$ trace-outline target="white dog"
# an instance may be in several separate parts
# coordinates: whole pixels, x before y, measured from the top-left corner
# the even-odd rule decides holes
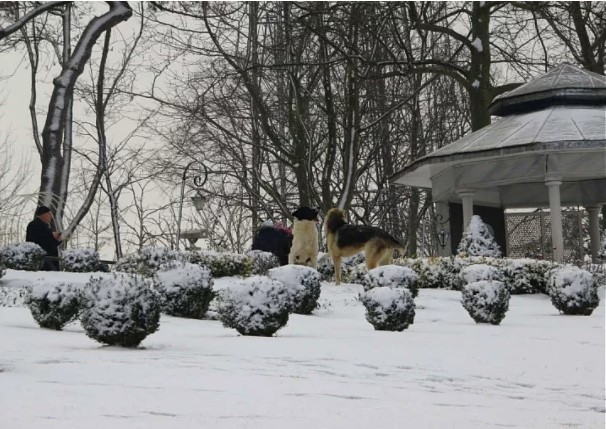
[[[291,213],[294,217],[293,240],[289,256],[289,264],[303,265],[311,267],[315,269],[317,267],[318,243],[318,232],[317,227],[319,210],[304,206]]]

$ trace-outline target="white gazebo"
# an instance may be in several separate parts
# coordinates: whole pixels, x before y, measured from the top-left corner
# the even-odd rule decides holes
[[[562,206],[584,206],[589,214],[592,258],[597,258],[600,240],[599,213],[601,206],[606,203],[606,77],[580,69],[568,64],[562,64],[544,75],[496,98],[490,106],[490,113],[503,117],[493,123],[415,161],[393,176],[392,183],[431,189],[438,213],[446,220],[449,216],[449,203],[463,203],[463,227],[467,226],[474,212],[474,205],[502,208],[549,207],[550,213],[554,261],[563,261]]]

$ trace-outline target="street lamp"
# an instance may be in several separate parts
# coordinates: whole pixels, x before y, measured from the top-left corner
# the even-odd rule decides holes
[[[448,232],[444,230],[444,224],[449,223],[449,219],[445,220],[441,220],[444,218],[441,214],[437,214],[436,216],[435,214],[434,220],[439,227],[439,230],[437,234],[438,243],[443,250],[446,247],[449,234]]]
[[[207,199],[207,197],[203,195],[199,190],[196,195],[192,197],[191,198],[192,204],[193,202],[195,208],[197,211],[201,211],[204,209]]]
[[[208,176],[208,170],[206,166],[202,163],[197,161],[191,161],[185,168],[182,175],[182,179],[181,188],[179,208],[178,214],[177,229],[176,250],[179,250],[181,232],[181,228],[182,212],[185,188],[185,184],[187,179],[187,175],[188,171],[192,165],[197,163],[202,167],[203,175],[197,174],[193,176],[193,187],[198,189],[198,193],[197,197],[204,198],[200,193],[200,189],[203,187],[207,180]],[[202,201],[199,200],[197,205],[195,201],[194,203],[198,211],[198,207],[202,208],[203,206]]]

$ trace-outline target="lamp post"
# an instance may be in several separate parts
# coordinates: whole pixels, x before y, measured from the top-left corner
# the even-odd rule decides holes
[[[203,187],[207,180],[208,174],[208,170],[206,166],[202,163],[197,161],[191,161],[185,168],[182,175],[182,179],[180,197],[178,216],[177,227],[177,231],[176,250],[179,250],[180,243],[181,229],[182,212],[184,196],[185,186],[188,171],[192,165],[197,163],[201,166],[203,171],[203,175],[198,174],[193,176],[193,183],[194,187],[198,189],[198,197],[203,198],[199,191]],[[199,205],[196,205],[197,210]]]

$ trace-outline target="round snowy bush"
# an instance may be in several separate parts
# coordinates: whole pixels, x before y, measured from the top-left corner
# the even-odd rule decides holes
[[[28,242],[9,245],[0,248],[0,257],[3,261],[4,266],[8,269],[30,271],[38,271],[42,269],[44,265],[44,261],[46,253],[41,247],[34,243]]]
[[[206,266],[210,268],[213,278],[232,276],[239,276],[246,277],[250,276],[253,268],[253,257],[235,253],[224,253],[204,251],[194,252],[189,254],[189,262],[200,265]]]
[[[381,266],[368,271],[362,283],[364,290],[367,291],[373,288],[381,287],[400,288],[404,288],[408,289],[414,298],[418,295],[418,289],[417,285],[418,277],[416,273],[410,268],[394,265],[387,265],[385,266]]]
[[[405,288],[394,288],[387,286],[381,286],[370,289],[360,294],[360,299],[366,310],[366,320],[373,325],[376,330],[397,331],[401,331],[405,329],[410,325],[414,323],[415,311],[415,304],[411,293]]]
[[[212,275],[207,267],[186,263],[173,263],[161,267],[154,277],[154,286],[156,290],[160,294],[163,311],[167,314],[172,316],[198,319],[202,319],[207,311],[210,303],[214,296]]]
[[[110,277],[92,277],[87,284],[83,292],[83,310],[81,316],[82,326],[89,337],[101,343],[126,347],[135,347],[150,334],[158,331],[160,316],[160,301],[156,293],[149,288],[148,282],[142,277],[134,275],[114,275]]]
[[[573,266],[557,268],[549,272],[548,289],[552,303],[561,313],[569,315],[590,315],[599,303],[598,286],[593,275],[587,271]]]
[[[501,270],[493,266],[486,264],[473,264],[463,268],[460,272],[460,276],[462,281],[466,284],[487,280],[493,280],[503,282],[504,280],[504,276]]]
[[[470,224],[464,234],[458,248],[458,254],[461,256],[480,256],[497,258],[501,257],[501,252],[498,246],[486,225],[479,216],[475,215],[471,218]]]
[[[321,276],[319,272],[311,267],[296,265],[288,265],[271,269],[268,273],[268,277],[283,283],[292,295],[292,312],[299,314],[311,314],[318,304],[318,300],[321,292]]]
[[[278,258],[272,253],[259,250],[252,250],[248,252],[245,255],[253,259],[253,266],[251,274],[256,275],[266,275],[269,270],[280,266],[280,262]]]
[[[219,317],[225,327],[236,329],[241,335],[254,336],[271,336],[287,323],[291,306],[291,296],[287,288],[283,283],[261,276],[254,276],[237,282],[233,286],[220,292],[218,309]]]
[[[502,282],[491,280],[484,280],[467,284],[463,289],[462,294],[462,302],[463,306],[476,323],[489,323],[497,326],[504,318],[509,306],[510,294],[506,285]]]
[[[62,270],[70,272],[93,272],[97,271],[100,265],[100,261],[99,254],[93,249],[69,249],[62,252],[61,259]]]
[[[71,321],[76,320],[80,309],[80,292],[78,288],[70,284],[65,283],[61,283],[50,287],[46,285],[38,285],[34,286],[28,295],[25,302],[29,308],[34,319],[38,323],[40,327],[58,330],[60,330]]]
[[[5,268],[1,259],[0,260],[0,279],[4,276],[6,272]]]

